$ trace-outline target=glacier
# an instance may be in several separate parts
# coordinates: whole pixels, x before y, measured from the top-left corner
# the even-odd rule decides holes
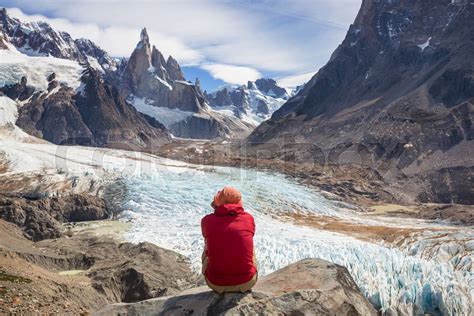
[[[4,50],[0,50],[0,86],[18,83],[23,76],[27,77],[29,85],[33,86],[37,89],[47,91],[48,83],[47,78],[50,74],[55,73],[57,77],[58,82],[66,85],[74,89],[80,88],[81,80],[80,82],[81,72],[85,69],[77,62],[72,60],[57,58],[49,56],[30,56],[23,54],[9,44],[9,49]]]
[[[200,261],[203,244],[200,227],[200,219],[211,211],[210,202],[216,191],[225,185],[235,186],[242,191],[245,209],[255,217],[257,228],[255,243],[259,274],[264,275],[304,258],[313,257],[325,259],[347,267],[349,271],[362,291],[374,305],[385,311],[392,310],[405,314],[439,313],[449,315],[469,315],[473,312],[474,276],[471,271],[474,234],[472,230],[450,226],[445,223],[431,223],[415,220],[408,224],[406,220],[399,220],[390,218],[371,220],[360,216],[350,208],[325,198],[321,195],[281,175],[242,169],[183,165],[173,168],[165,168],[137,176],[125,176],[122,180],[127,189],[121,207],[121,220],[130,221],[132,225],[125,235],[126,239],[133,242],[148,241],[188,256],[195,272],[200,270]],[[289,220],[285,220],[285,214],[309,213],[369,224],[384,223],[388,226],[413,227],[435,227],[420,235],[407,238],[400,246],[362,240],[342,234],[295,224]]]
[[[14,102],[5,97],[0,98],[0,153],[9,163],[8,176],[27,174],[41,174],[48,188],[54,191],[72,178],[79,180],[74,192],[86,191],[91,182],[101,183],[107,179],[123,187],[118,200],[121,220],[132,222],[123,237],[131,242],[149,241],[187,256],[196,272],[200,271],[200,256],[203,246],[200,228],[200,219],[211,211],[210,202],[216,191],[225,185],[233,185],[243,192],[245,209],[255,216],[257,227],[255,239],[259,273],[265,275],[288,264],[307,257],[322,258],[347,267],[357,284],[369,300],[384,311],[391,311],[411,315],[427,313],[451,315],[473,315],[474,277],[472,270],[472,255],[474,251],[474,233],[471,227],[452,226],[447,223],[411,219],[367,216],[350,205],[327,199],[322,195],[282,175],[243,169],[194,165],[162,158],[150,154],[101,148],[92,148],[77,146],[57,146],[29,136],[13,124],[16,113]],[[358,239],[348,235],[296,224],[291,221],[291,214],[308,214],[366,225],[421,229],[422,233],[417,233],[391,243]]]

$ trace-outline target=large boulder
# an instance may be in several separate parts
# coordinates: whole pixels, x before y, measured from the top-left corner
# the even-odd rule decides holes
[[[346,268],[323,260],[315,259],[305,259],[275,272],[260,279],[252,292],[219,294],[211,291],[206,287],[200,287],[185,291],[176,296],[171,296],[148,300],[132,304],[125,303],[109,305],[94,314],[96,315],[221,315],[245,315],[249,314],[268,315],[301,315],[305,314],[320,315],[376,315],[375,309],[361,293]]]

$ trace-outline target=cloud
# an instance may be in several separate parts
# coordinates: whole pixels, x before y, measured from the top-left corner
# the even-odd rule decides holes
[[[317,72],[310,72],[306,73],[295,75],[288,76],[281,78],[277,80],[278,85],[289,89],[293,89],[300,85],[301,85],[308,82],[316,73]]]
[[[10,15],[26,22],[43,21],[48,23],[56,30],[68,32],[74,38],[86,38],[91,40],[97,44],[111,55],[117,57],[129,57],[139,40],[141,29],[140,27],[130,27],[114,26],[102,27],[93,23],[75,23],[63,18],[49,18],[43,15],[27,15],[17,8],[8,8],[7,10]],[[202,59],[202,55],[197,51],[187,46],[178,38],[172,36],[168,36],[162,33],[153,31],[148,31],[151,44],[155,44],[160,51],[166,56],[171,55],[180,62],[183,66],[190,65],[197,65]]]
[[[261,73],[255,69],[247,67],[230,65],[222,64],[206,64],[201,66],[201,67],[209,72],[214,78],[219,79],[231,84],[246,84],[248,80],[253,81],[262,77]]]
[[[172,54],[182,65],[216,64],[246,67],[256,70],[264,75],[279,78],[316,71],[320,66],[325,64],[334,50],[344,37],[350,23],[352,23],[362,0],[263,0],[259,1],[237,0],[203,0],[199,1],[181,0],[128,1],[122,0],[104,0],[100,1],[82,0],[71,1],[3,0],[11,7],[18,7],[29,14],[42,14],[43,18],[58,28],[69,32],[75,37],[87,37],[115,56],[128,56],[137,43],[140,28],[147,27],[152,43],[165,54]],[[223,77],[232,79],[233,68],[227,68],[231,72]]]

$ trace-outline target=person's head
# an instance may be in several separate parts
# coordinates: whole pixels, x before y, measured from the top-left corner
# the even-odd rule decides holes
[[[213,204],[217,207],[222,205],[229,204],[237,204],[241,203],[242,196],[240,192],[236,189],[235,188],[226,186],[222,190],[218,191],[214,198]]]

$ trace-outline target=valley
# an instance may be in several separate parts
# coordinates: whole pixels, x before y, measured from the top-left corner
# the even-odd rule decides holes
[[[114,57],[90,40],[73,36],[44,22],[19,20],[4,7],[0,12],[0,313],[108,314],[179,310],[184,314],[198,313],[217,314],[229,313],[383,315],[473,315],[474,298],[474,180],[473,115],[474,111],[473,4],[468,1],[385,1],[363,0],[358,15],[330,59],[309,81],[293,90],[280,85],[283,81],[257,76],[207,92],[198,76],[191,82],[181,67],[191,67],[162,52],[153,41],[155,33],[143,27],[127,57]],[[253,293],[220,295],[208,291],[201,273],[203,244],[200,218],[212,212],[210,204],[215,193],[227,184],[241,190],[244,208],[256,219],[255,249],[260,286]],[[322,279],[305,280],[305,276],[323,275]],[[296,268],[294,281],[287,275]]]

